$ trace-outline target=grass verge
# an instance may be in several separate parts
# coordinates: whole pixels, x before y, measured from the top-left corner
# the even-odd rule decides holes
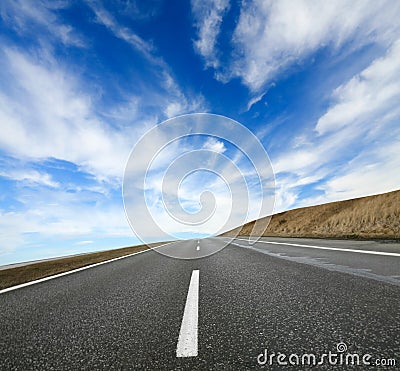
[[[68,257],[35,263],[31,263],[26,265],[0,270],[0,289],[2,289],[42,278],[65,272],[78,268],[97,263],[148,249],[147,245],[136,246],[123,248]],[[161,243],[150,245],[153,247],[163,244]]]

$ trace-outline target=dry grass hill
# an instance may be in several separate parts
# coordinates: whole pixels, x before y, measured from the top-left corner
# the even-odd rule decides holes
[[[329,203],[310,207],[295,209],[273,215],[267,229],[263,231],[269,217],[260,219],[262,228],[258,228],[254,231],[255,235],[287,237],[341,238],[382,239],[400,239],[400,190],[372,196]],[[255,222],[253,221],[223,234],[225,236],[236,235],[239,230],[239,235],[245,236],[250,234]]]

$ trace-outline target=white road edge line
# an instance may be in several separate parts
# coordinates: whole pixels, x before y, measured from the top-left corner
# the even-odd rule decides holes
[[[89,265],[54,275],[49,276],[39,279],[14,286],[13,286],[0,290],[0,294],[15,290],[32,285],[43,282],[60,277],[71,274],[88,269],[101,265],[112,262],[139,254],[151,251],[155,248],[150,248],[152,249],[148,249],[130,254],[115,258],[97,263]],[[157,246],[157,248],[163,246],[173,243],[171,242],[164,245]]]
[[[254,241],[257,243],[272,244],[281,245],[285,245],[310,248],[316,249],[327,250],[358,253],[376,255],[389,256],[393,256],[400,257],[400,254],[398,253],[383,252],[353,249],[347,249],[328,247],[317,246],[313,245],[309,245],[290,243],[279,242],[265,241]],[[249,241],[248,239],[237,239],[237,238],[234,240]]]
[[[198,308],[199,286],[199,270],[193,270],[190,282],[181,326],[176,351],[176,357],[193,357],[198,355]]]

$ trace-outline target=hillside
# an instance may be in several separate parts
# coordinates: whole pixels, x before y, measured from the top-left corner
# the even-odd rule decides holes
[[[255,235],[287,237],[343,238],[382,239],[400,239],[400,190],[372,196],[329,203],[310,207],[295,209],[273,215],[266,231],[262,233],[263,228],[257,228]],[[239,230],[239,235],[244,236],[249,235],[254,225],[254,221],[223,234],[225,236],[235,235]],[[265,222],[262,227],[267,223],[269,218],[259,219]]]

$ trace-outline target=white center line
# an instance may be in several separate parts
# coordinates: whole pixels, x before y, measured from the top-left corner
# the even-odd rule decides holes
[[[176,357],[192,357],[198,355],[198,308],[199,286],[199,270],[193,270],[189,286],[185,308],[178,340],[176,352]]]
[[[200,246],[198,245],[196,249],[198,252],[200,250]]]

